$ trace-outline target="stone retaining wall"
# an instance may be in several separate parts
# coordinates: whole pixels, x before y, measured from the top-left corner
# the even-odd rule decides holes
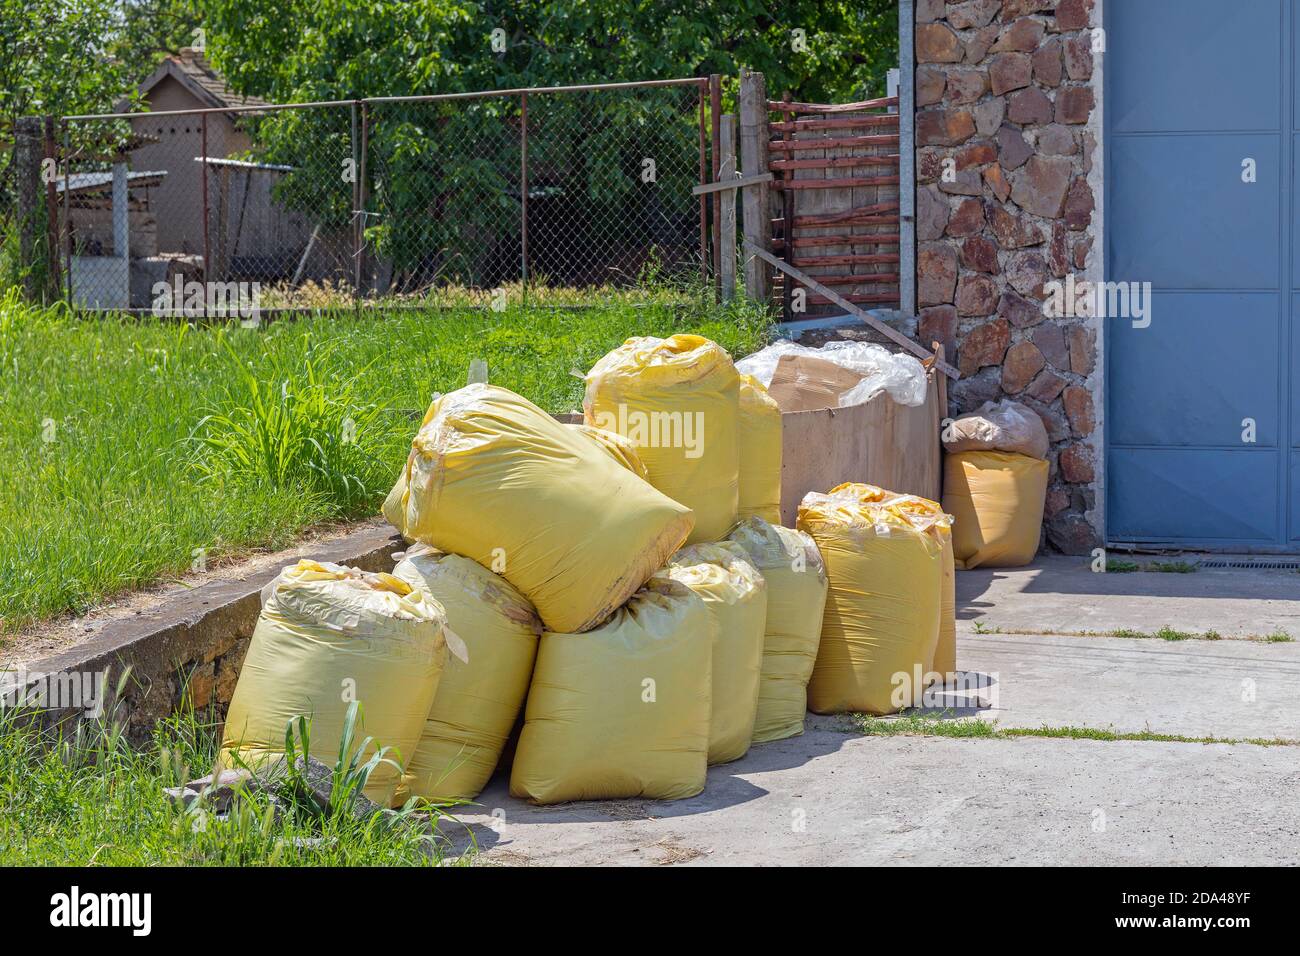
[[[1074,555],[1099,545],[1101,451],[1099,425],[1101,377],[1097,326],[1090,317],[1049,318],[1042,306],[1053,282],[1099,276],[1102,252],[1096,202],[1099,127],[1100,37],[1100,15],[1094,0],[916,0],[917,286],[921,341],[939,340],[955,355],[963,378],[950,389],[950,413],[969,412],[987,400],[1009,396],[1033,408],[1043,419],[1052,443],[1044,536],[1053,547]]]

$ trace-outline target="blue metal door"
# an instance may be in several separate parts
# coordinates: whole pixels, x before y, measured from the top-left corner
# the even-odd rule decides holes
[[[1292,370],[1300,356],[1300,337],[1291,332],[1300,310],[1300,247],[1295,240],[1297,182],[1294,163],[1300,127],[1294,60],[1300,26],[1295,0],[1256,0],[1227,4],[1219,0],[1123,0],[1106,4],[1105,103],[1106,139],[1106,280],[1152,284],[1148,326],[1120,317],[1105,318],[1107,465],[1106,469],[1107,537],[1111,543],[1228,550],[1289,551],[1300,547],[1300,394]]]

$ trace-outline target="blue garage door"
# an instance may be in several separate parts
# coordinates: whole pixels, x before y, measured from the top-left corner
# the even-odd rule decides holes
[[[1151,283],[1150,325],[1139,329],[1123,318],[1107,318],[1107,525],[1110,542],[1211,549],[1294,551],[1300,544],[1300,379],[1293,370],[1300,356],[1300,337],[1292,332],[1300,312],[1300,238],[1297,234],[1296,138],[1300,137],[1300,104],[1294,60],[1300,37],[1299,0],[1144,0],[1106,4],[1106,279]]]

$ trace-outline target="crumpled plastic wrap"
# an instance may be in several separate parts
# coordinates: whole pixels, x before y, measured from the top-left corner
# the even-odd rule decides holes
[[[958,416],[943,434],[944,448],[951,454],[973,451],[995,451],[1025,455],[1037,459],[1046,459],[1050,445],[1048,436],[1042,420],[1036,412],[1020,403],[1007,399],[1000,402],[987,401],[977,411]]]
[[[736,367],[739,372],[753,376],[766,387],[770,387],[779,360],[786,355],[796,355],[826,360],[865,377],[860,383],[839,396],[839,407],[863,404],[884,390],[899,405],[918,406],[924,403],[926,396],[926,372],[920,361],[909,355],[892,352],[878,344],[853,341],[833,341],[817,349],[783,339],[737,362]]]

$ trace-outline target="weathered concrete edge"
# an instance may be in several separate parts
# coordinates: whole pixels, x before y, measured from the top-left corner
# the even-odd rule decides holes
[[[13,701],[21,683],[24,694],[41,681],[39,675],[108,671],[105,692],[111,692],[127,667],[131,674],[117,707],[117,715],[126,719],[129,736],[138,739],[147,735],[154,722],[176,710],[192,674],[201,674],[208,694],[190,693],[196,707],[213,706],[219,719],[230,696],[218,692],[218,675],[236,674],[259,614],[261,589],[279,573],[279,565],[185,591],[140,615],[109,622],[96,637],[67,651],[20,665],[19,672],[0,676],[0,698]],[[404,549],[403,541],[390,527],[375,525],[301,551],[318,560],[351,565],[367,570],[391,570],[394,552]],[[49,726],[81,717],[81,708],[43,708],[41,721]]]

